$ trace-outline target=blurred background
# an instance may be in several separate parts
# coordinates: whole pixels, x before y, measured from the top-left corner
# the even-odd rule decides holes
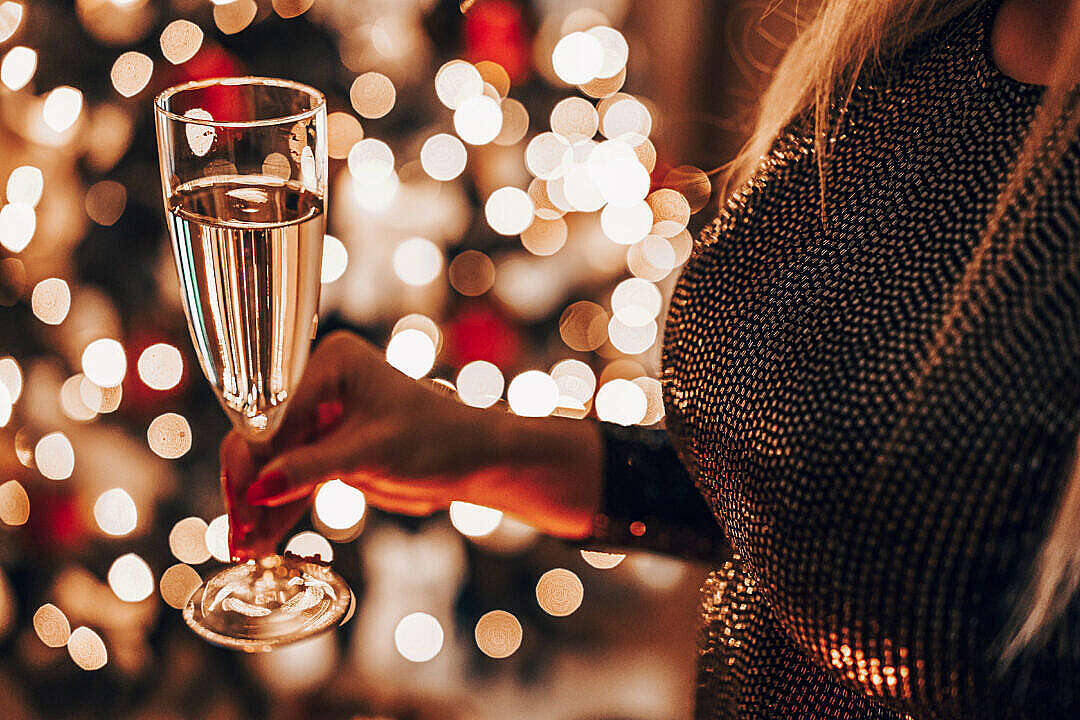
[[[192,355],[165,227],[153,126],[152,97],[173,84],[206,77],[253,74],[295,78],[327,93],[332,187],[318,334],[349,327],[386,349],[388,362],[413,377],[437,379],[469,405],[663,427],[658,372],[666,301],[697,233],[714,215],[723,191],[719,170],[745,139],[755,100],[796,24],[786,2],[737,0],[320,0],[0,0],[0,593],[0,696],[4,718],[688,718],[692,714],[698,586],[709,568],[647,553],[592,552],[541,536],[515,519],[472,505],[420,521],[381,514],[340,481],[321,487],[310,516],[286,538],[292,549],[330,559],[359,595],[353,620],[335,632],[261,656],[245,656],[206,645],[186,628],[179,611],[197,581],[227,558],[227,523],[218,486],[217,446],[229,425]]]

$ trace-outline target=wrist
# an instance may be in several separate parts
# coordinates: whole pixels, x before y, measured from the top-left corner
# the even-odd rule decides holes
[[[603,459],[602,437],[595,422],[560,418],[528,418],[495,411],[484,412],[480,432],[491,451],[492,467],[487,479],[477,487],[478,503],[499,507],[546,532],[561,537],[578,539],[592,534],[594,518],[599,510],[601,500]]]

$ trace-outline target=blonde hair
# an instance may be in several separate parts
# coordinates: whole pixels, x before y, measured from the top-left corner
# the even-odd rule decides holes
[[[816,15],[787,50],[760,102],[756,126],[742,151],[727,168],[728,187],[739,187],[756,171],[782,129],[804,111],[812,110],[816,159],[820,176],[823,220],[827,212],[823,198],[828,177],[828,139],[836,133],[834,107],[847,102],[862,72],[918,38],[988,0],[822,0]],[[952,290],[949,307],[916,369],[914,387],[892,440],[894,444],[924,390],[925,379],[990,302],[990,291],[1005,259],[1012,257],[1023,238],[1029,215],[1080,128],[1080,94],[1074,90],[1080,65],[1080,0],[1071,0],[1050,81],[1014,167],[959,282]],[[1052,525],[1038,553],[1035,568],[1003,641],[1001,656],[1003,667],[1039,642],[1076,593],[1080,582],[1080,443],[1069,462],[1068,479]]]

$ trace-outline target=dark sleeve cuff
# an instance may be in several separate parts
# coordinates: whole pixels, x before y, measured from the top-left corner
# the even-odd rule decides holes
[[[604,490],[600,512],[594,520],[594,533],[584,544],[593,547],[653,550],[687,558],[713,562],[725,560],[730,554],[730,547],[718,522],[680,460],[665,431],[602,423],[601,430],[604,441]]]

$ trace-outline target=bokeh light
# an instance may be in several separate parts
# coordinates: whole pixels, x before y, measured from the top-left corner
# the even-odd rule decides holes
[[[664,179],[664,185],[680,193],[686,198],[692,213],[700,212],[707,205],[712,191],[712,185],[707,173],[696,167],[685,165],[674,168],[668,172]]]
[[[592,567],[597,569],[604,570],[616,568],[626,558],[625,554],[603,552],[599,551],[581,550],[580,553],[584,561]]]
[[[654,223],[652,234],[667,238],[676,235],[686,228],[690,218],[691,210],[689,203],[682,194],[672,189],[663,188],[654,192],[648,196],[647,202],[653,213]]]
[[[568,359],[557,362],[552,368],[550,374],[555,381],[558,388],[560,398],[559,403],[560,407],[572,407],[584,409],[591,401],[596,388],[596,378],[591,368],[585,363],[576,359]]]
[[[527,192],[534,205],[534,213],[536,217],[545,220],[554,220],[563,217],[567,211],[555,205],[548,193],[548,182],[539,178],[534,178],[530,183]]]
[[[79,387],[80,398],[86,407],[95,412],[104,414],[113,412],[118,409],[122,399],[122,385],[106,388],[101,387],[83,375]]]
[[[104,388],[115,387],[124,381],[124,377],[127,373],[127,357],[124,353],[124,346],[110,338],[101,338],[87,345],[82,355],[82,367],[83,373],[92,382]]]
[[[81,395],[82,384],[84,377],[81,372],[64,381],[61,387],[60,396],[61,409],[67,417],[77,422],[88,422],[97,416],[97,411],[87,406]]]
[[[45,435],[36,444],[34,450],[34,459],[38,470],[44,477],[55,480],[65,480],[73,474],[75,460],[73,447],[65,434],[61,432],[54,432]]]
[[[614,139],[629,133],[648,137],[652,128],[652,117],[645,105],[635,98],[630,96],[622,97],[615,96],[615,101],[606,106],[601,113],[601,120],[600,129],[602,134],[609,139]]]
[[[25,524],[29,518],[30,506],[29,497],[25,489],[18,480],[8,480],[0,485],[0,522],[10,526],[19,526]]]
[[[432,178],[439,181],[447,181],[452,180],[459,176],[465,169],[467,161],[467,151],[464,145],[457,137],[444,133],[439,133],[427,139],[422,146],[420,154],[420,160],[423,170]]]
[[[194,516],[181,519],[175,524],[170,531],[168,539],[170,550],[176,559],[183,563],[194,565],[203,563],[210,559],[211,553],[207,545],[208,524],[201,518]]]
[[[605,235],[615,243],[625,245],[632,245],[640,241],[650,233],[653,223],[653,214],[649,206],[644,202],[639,202],[628,207],[619,207],[615,205],[607,205],[601,213],[601,227]]]
[[[563,568],[556,568],[543,573],[536,586],[536,595],[537,601],[542,610],[550,615],[557,617],[565,617],[576,611],[581,605],[584,595],[584,588],[578,576],[570,570]]]
[[[421,612],[417,612],[406,616],[399,621],[394,631],[394,643],[399,654],[407,660],[418,663],[429,661],[438,655],[442,647],[444,639],[444,631],[436,618],[429,614]]]
[[[462,60],[452,60],[443,65],[438,71],[435,77],[435,86],[438,99],[449,109],[456,110],[464,101],[482,95],[484,87],[484,80],[474,65]]]
[[[180,64],[192,59],[202,46],[204,36],[203,32],[199,26],[187,20],[174,20],[165,27],[160,36],[159,43],[162,54],[172,64]]]
[[[185,134],[189,147],[194,155],[201,157],[206,155],[213,146],[216,139],[216,130],[213,126],[205,123],[214,121],[210,112],[202,108],[193,108],[184,112],[183,116],[197,122],[190,122],[185,125]]]
[[[192,435],[190,425],[185,417],[176,413],[169,412],[156,417],[150,424],[147,431],[147,440],[152,451],[159,456],[166,459],[175,459],[181,457],[191,449],[192,441]]]
[[[68,86],[60,86],[51,91],[46,97],[42,109],[42,116],[46,125],[55,132],[62,133],[71,128],[79,118],[83,107],[83,94],[78,89]]]
[[[38,637],[48,648],[59,648],[66,645],[72,633],[68,618],[59,608],[50,603],[46,603],[35,611],[32,622],[34,630]]]
[[[294,554],[302,558],[317,558],[326,564],[333,561],[333,550],[329,541],[318,533],[311,531],[303,531],[295,535],[286,543],[285,552]]]
[[[9,422],[13,412],[13,403],[9,392],[6,386],[0,386],[0,427],[5,427]]]
[[[366,508],[366,499],[362,491],[345,483],[339,479],[334,479],[321,485],[315,495],[314,504],[314,511],[320,522],[329,528],[335,530],[344,530],[354,527],[363,519]]]
[[[4,357],[0,359],[0,385],[2,385],[8,390],[8,398],[11,403],[17,402],[22,392],[23,382],[22,371],[17,361],[11,357]]]
[[[591,139],[597,132],[599,125],[599,117],[595,108],[591,102],[579,97],[568,97],[556,104],[550,115],[550,126],[552,131],[567,140],[572,144],[582,140]]]
[[[485,217],[490,227],[498,233],[504,235],[518,235],[525,231],[532,222],[534,214],[534,208],[531,200],[526,192],[518,188],[512,187],[504,187],[496,190],[490,195],[485,205]]]
[[[456,390],[462,402],[472,407],[485,408],[492,406],[501,398],[505,383],[503,375],[497,366],[487,361],[479,360],[468,363],[462,367],[456,378]]]
[[[502,123],[500,132],[493,141],[496,145],[505,146],[514,145],[522,140],[528,132],[529,124],[529,115],[525,106],[520,102],[512,98],[506,98],[501,103]]]
[[[182,563],[178,563],[165,570],[159,581],[159,588],[163,601],[171,607],[181,610],[186,606],[188,601],[202,583],[199,573],[189,565]]]
[[[570,142],[566,139],[552,132],[545,132],[537,135],[526,145],[525,158],[526,166],[531,174],[543,180],[553,180],[563,177],[573,165],[573,153]]]
[[[442,343],[442,334],[436,322],[430,318],[420,313],[411,313],[397,320],[391,332],[391,338],[406,330],[412,329],[421,331],[429,338],[437,353],[441,349]]]
[[[103,180],[91,186],[87,191],[85,199],[85,208],[88,216],[96,223],[106,227],[114,225],[121,217],[126,207],[127,201],[127,192],[125,187],[116,181],[108,180]]]
[[[25,46],[16,46],[6,53],[0,66],[0,80],[9,90],[17,91],[25,87],[33,77],[36,71],[38,58],[36,51]]]
[[[579,301],[573,303],[564,310],[559,322],[559,332],[564,343],[572,349],[581,352],[587,352],[595,350],[604,344],[608,337],[608,329],[609,317],[602,307],[590,301]]]
[[[531,370],[522,373],[513,378],[507,391],[507,401],[512,411],[517,415],[529,417],[544,417],[549,415],[558,407],[559,393],[558,386],[550,375],[541,371]]]
[[[639,386],[628,380],[622,379],[615,379],[601,386],[596,395],[595,404],[597,415],[600,420],[626,426],[633,425],[644,419],[648,408],[648,402],[644,392]]]
[[[213,13],[215,24],[222,33],[229,35],[238,33],[245,29],[255,18],[258,12],[258,6],[255,0],[231,0],[227,3],[215,3]]]
[[[136,528],[138,520],[138,512],[134,501],[128,492],[121,488],[112,488],[100,494],[94,504],[93,513],[95,521],[100,529],[108,535],[119,537],[129,534]]]
[[[119,56],[111,68],[110,76],[113,86],[119,94],[125,97],[132,97],[142,91],[150,81],[153,71],[153,60],[142,52],[128,51]]]
[[[496,91],[500,98],[505,98],[509,92],[511,85],[511,78],[503,66],[496,62],[488,60],[482,60],[474,65],[484,82],[489,83]]]
[[[10,0],[0,4],[0,42],[4,42],[10,38],[18,29],[22,21],[24,13],[23,4]]]
[[[326,234],[324,238],[321,274],[321,282],[325,284],[334,282],[342,277],[347,269],[349,256],[346,247],[337,237]]]
[[[356,143],[363,139],[363,128],[359,120],[349,113],[340,111],[329,113],[327,120],[328,156],[335,159],[344,159],[348,157],[349,152]]]
[[[617,285],[612,293],[611,304],[614,315],[622,322],[631,327],[637,327],[642,326],[657,318],[660,312],[663,300],[659,290],[654,284],[639,278],[628,278]]]
[[[563,189],[566,199],[574,210],[585,213],[597,212],[608,201],[585,164],[576,164],[566,174],[563,185]]]
[[[531,253],[538,256],[547,256],[555,254],[565,245],[568,235],[568,228],[566,223],[561,217],[553,220],[544,220],[536,217],[529,226],[521,234],[522,245]]]
[[[96,632],[85,626],[80,626],[73,630],[66,644],[69,655],[78,667],[87,671],[98,670],[106,665],[108,657],[106,647],[102,639]]]
[[[146,561],[136,554],[128,553],[117,558],[110,567],[107,576],[109,586],[119,599],[126,602],[139,602],[149,597],[154,591],[154,581],[152,572]]]
[[[315,0],[272,0],[272,6],[275,12],[283,19],[291,19],[299,16],[308,11],[313,5]]]
[[[40,169],[31,165],[26,165],[15,168],[11,173],[6,184],[6,195],[9,202],[22,204],[35,207],[41,199],[44,187],[44,177]]]
[[[465,99],[455,111],[453,117],[454,128],[460,138],[465,142],[472,145],[484,145],[493,141],[497,138],[502,128],[503,115],[499,102],[485,95]]]
[[[229,526],[228,515],[222,514],[212,519],[208,525],[205,534],[205,544],[212,557],[220,562],[228,562],[230,558],[229,543]]]
[[[167,343],[155,343],[146,348],[140,355],[137,362],[137,371],[142,382],[152,389],[161,391],[170,390],[180,382],[183,372],[183,359],[179,350],[174,346]]]
[[[606,79],[615,77],[625,69],[629,56],[629,46],[624,36],[617,30],[608,26],[600,25],[588,29],[586,33],[598,40],[603,50],[603,61],[596,75],[596,79]]]
[[[36,214],[31,206],[20,203],[7,203],[0,211],[0,244],[6,249],[14,253],[18,253],[25,249],[32,239],[36,229]]]
[[[460,501],[452,501],[449,508],[449,515],[452,525],[461,533],[469,537],[481,537],[491,534],[498,526],[502,520],[504,514],[496,509]]]
[[[357,182],[366,185],[374,185],[384,182],[390,178],[394,171],[394,155],[388,144],[373,138],[366,138],[353,145],[348,155],[348,165],[350,173]]]
[[[553,50],[552,62],[555,73],[564,82],[570,85],[578,85],[586,83],[598,76],[604,66],[605,56],[604,48],[599,39],[584,32],[572,32],[561,38]]]
[[[475,250],[467,250],[455,256],[448,269],[448,279],[452,287],[459,293],[466,296],[475,297],[483,294],[491,288],[495,280],[495,267],[493,262],[485,253]]]
[[[392,109],[396,101],[396,90],[392,81],[384,74],[372,71],[364,73],[356,78],[350,87],[350,101],[354,110],[362,117],[370,119],[376,119],[386,116]]]
[[[386,347],[386,358],[388,363],[403,373],[414,379],[418,379],[426,375],[433,368],[436,355],[436,345],[427,334],[419,330],[413,329],[407,329],[393,336]]]
[[[647,400],[647,409],[644,417],[638,422],[642,425],[652,425],[663,419],[665,415],[662,386],[660,382],[654,378],[648,377],[637,377],[631,381],[643,391]]]
[[[475,625],[474,636],[477,646],[485,655],[497,659],[503,659],[511,656],[520,648],[523,638],[523,632],[521,624],[513,614],[502,610],[493,610],[483,615]]]
[[[612,317],[608,325],[608,334],[611,344],[617,349],[625,354],[632,355],[643,353],[651,347],[656,340],[658,332],[657,322],[652,321],[640,326],[630,326],[623,322],[617,317]]]
[[[67,282],[59,278],[48,278],[36,284],[31,295],[31,308],[34,316],[44,323],[51,325],[59,325],[66,319],[71,305],[71,293]]]
[[[442,269],[443,263],[442,251],[428,239],[413,237],[405,240],[398,245],[394,252],[392,261],[395,273],[404,283],[414,286],[421,286],[429,284],[437,278]]]

